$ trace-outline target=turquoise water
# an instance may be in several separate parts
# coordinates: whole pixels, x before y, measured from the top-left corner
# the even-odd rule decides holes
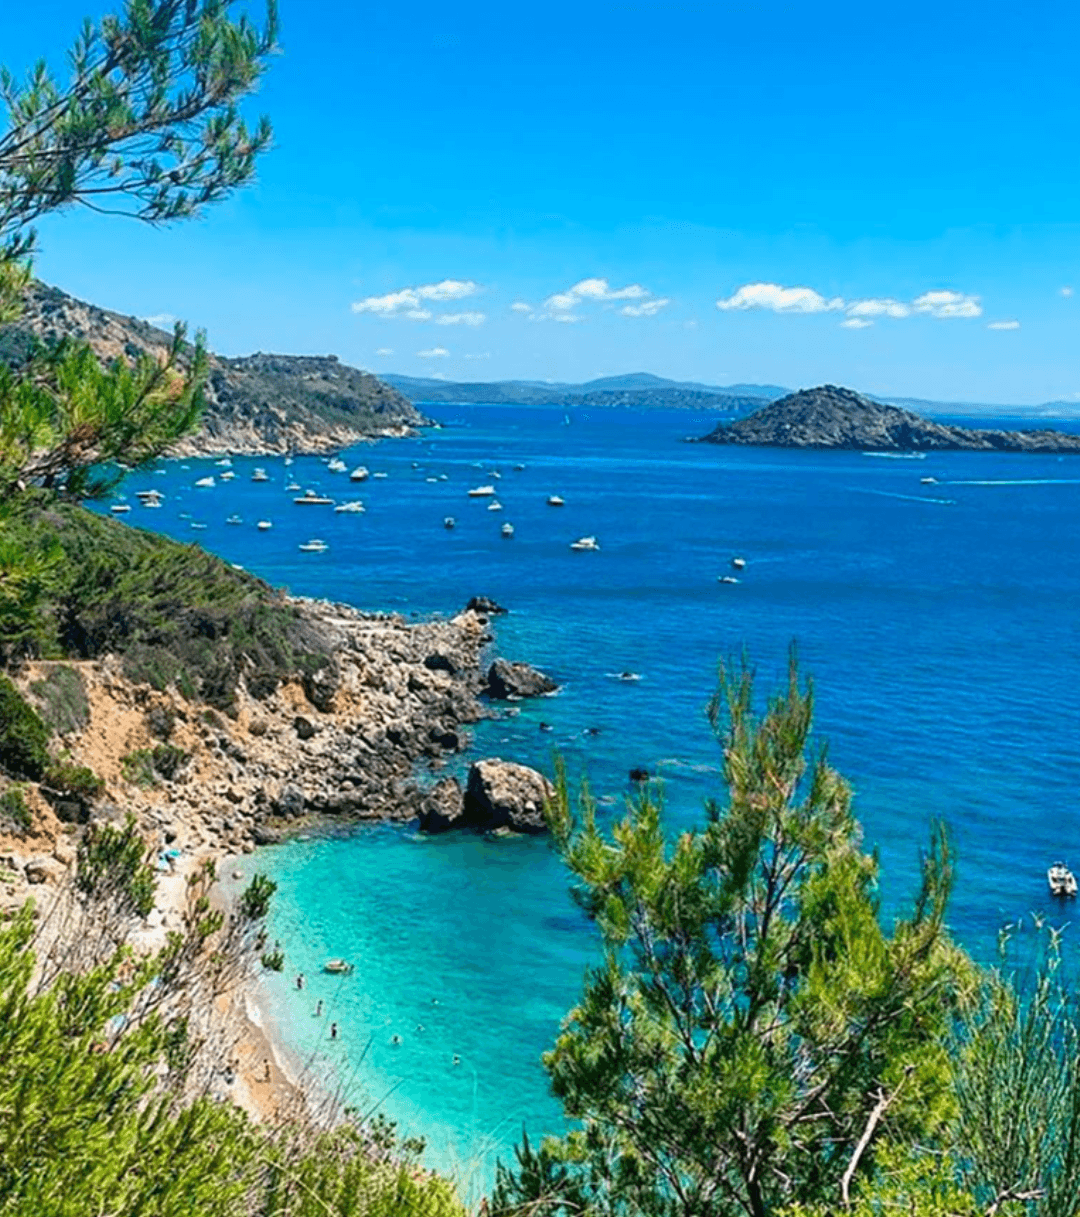
[[[203,491],[192,484],[216,466],[199,460],[130,479],[128,491],[152,485],[167,496],[155,513],[134,506],[128,520],[197,541],[292,591],[407,613],[453,612],[476,592],[493,596],[513,611],[497,622],[498,652],[537,663],[563,682],[562,692],[476,729],[472,755],[501,755],[549,769],[553,747],[607,799],[622,800],[633,765],[661,775],[673,827],[692,822],[717,783],[717,750],[704,716],[719,657],[748,653],[766,682],[780,677],[792,638],[817,686],[817,724],[835,765],[853,781],[867,842],[881,850],[886,912],[910,893],[930,818],[942,815],[954,829],[961,869],[950,920],[961,941],[985,958],[1001,923],[1046,907],[1045,866],[1060,855],[1080,863],[1078,807],[1080,459],[953,453],[906,461],[839,452],[790,453],[681,444],[713,421],[690,412],[545,410],[451,406],[431,408],[445,427],[417,438],[353,450],[345,460],[389,475],[353,488],[316,458],[234,460],[235,481]],[[273,927],[288,949],[287,973],[267,986],[275,1017],[312,1068],[429,1139],[429,1161],[482,1184],[526,1124],[532,1136],[560,1127],[538,1060],[576,996],[594,948],[590,931],[568,897],[565,874],[544,842],[451,837],[425,841],[408,829],[380,827],[263,851],[259,861],[281,885]],[[292,474],[300,484],[366,502],[362,516],[294,506],[283,486]],[[335,979],[319,971],[326,957],[340,955],[357,964],[353,975]],[[504,511],[492,512],[466,488],[494,481]],[[598,537],[599,553],[572,553],[568,542],[585,533]],[[738,584],[719,584],[736,554],[747,559]],[[326,554],[302,554],[296,546],[314,535],[328,541]],[[255,464],[266,467],[270,483],[249,482]],[[516,526],[513,541],[498,535],[504,520]],[[613,678],[624,669],[641,674],[635,683]],[[567,500],[561,509],[545,505],[551,492]]]

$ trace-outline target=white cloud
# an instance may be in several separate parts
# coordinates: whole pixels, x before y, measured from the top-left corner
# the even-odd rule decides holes
[[[996,321],[988,323],[987,328],[993,330],[1009,331],[1021,329],[1019,320],[1008,320]]]
[[[1073,287],[1067,285],[1060,288],[1060,295],[1065,298],[1069,298],[1074,295],[1074,291]]]
[[[579,323],[585,320],[583,316],[572,313],[556,313],[548,315],[550,319],[560,323],[573,324]]]
[[[983,311],[978,296],[947,290],[933,290],[924,293],[913,301],[913,307],[916,312],[927,314],[937,318],[972,318],[981,316]]]
[[[841,310],[844,306],[844,301],[838,297],[827,299],[813,289],[801,286],[789,287],[771,283],[752,283],[741,286],[732,296],[716,301],[716,307],[723,311],[736,310],[765,309],[777,312],[814,313]]]
[[[351,310],[355,313],[369,313],[386,317],[402,315],[414,320],[429,320],[431,313],[421,307],[423,301],[442,302],[461,299],[474,294],[480,290],[480,285],[472,281],[446,279],[441,282],[408,287],[380,296],[371,296],[351,304]]]
[[[532,313],[532,306],[524,302],[516,302],[511,305],[512,311],[523,313]]]
[[[871,327],[874,323],[873,321],[862,317],[854,316],[846,319],[840,322],[841,328],[855,329],[859,329]]]
[[[891,298],[872,298],[853,302],[848,305],[846,310],[849,316],[855,318],[876,317],[905,318],[911,315],[911,306]]]
[[[571,315],[572,311],[585,302],[610,302],[622,300],[649,300],[651,292],[639,284],[630,284],[622,288],[612,289],[607,278],[592,277],[581,280],[566,290],[549,296],[544,303],[545,317],[559,321],[576,321],[582,318]],[[643,313],[625,315],[652,315]]]
[[[645,301],[639,305],[627,305],[619,310],[620,314],[627,317],[652,317],[671,302],[669,298],[659,298]]]
[[[463,358],[470,360],[482,360],[491,358],[491,352],[484,352],[482,353],[476,353],[466,354]]]
[[[446,348],[440,347],[435,347],[430,349],[418,351],[417,356],[423,358],[439,358],[449,356],[450,352]]]
[[[176,323],[177,319],[174,315],[167,313],[162,313],[141,318],[141,320],[153,326],[160,328],[172,328]]]
[[[453,314],[442,314],[436,318],[436,323],[442,325],[465,325],[473,327],[481,325],[486,319],[486,315],[481,312],[464,312]]]
[[[392,356],[394,352],[392,348],[378,348],[375,353],[378,356]]]

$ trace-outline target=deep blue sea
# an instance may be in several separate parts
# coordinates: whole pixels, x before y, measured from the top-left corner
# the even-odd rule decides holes
[[[853,785],[867,845],[880,850],[884,915],[904,907],[932,817],[951,825],[961,863],[950,923],[966,947],[989,959],[999,926],[1034,911],[1050,913],[1044,870],[1058,856],[1080,864],[1080,562],[1080,458],[960,453],[901,459],[845,452],[786,452],[683,444],[716,420],[693,412],[430,406],[442,429],[352,450],[343,459],[387,475],[354,487],[318,458],[234,458],[235,481],[197,490],[196,479],[219,471],[212,460],[177,462],[128,479],[129,522],[200,544],[294,592],[411,614],[452,613],[481,592],[512,610],[497,622],[496,652],[549,670],[563,691],[477,728],[470,755],[497,755],[550,769],[554,748],[617,811],[634,765],[660,776],[673,830],[700,820],[702,800],[718,791],[718,750],[704,715],[720,658],[750,657],[765,689],[781,678],[793,639],[817,689],[817,732]],[[422,839],[408,828],[376,827],[263,851],[258,860],[280,885],[272,929],[288,950],[287,972],[266,986],[277,1024],[316,1072],[429,1140],[428,1161],[481,1188],[526,1125],[532,1138],[561,1126],[538,1059],[576,998],[596,944],[569,896],[566,873],[543,840]],[[338,499],[362,498],[363,515],[292,505],[290,479]],[[347,956],[357,967],[338,979],[320,972],[327,956]],[[166,495],[160,510],[141,510],[132,493],[150,486]],[[502,512],[465,491],[494,483]],[[568,543],[587,533],[598,538],[599,552],[572,552]],[[301,553],[297,545],[317,535],[329,544],[326,553]],[[718,582],[738,555],[747,561],[735,584]],[[266,484],[249,481],[256,464],[271,474]]]

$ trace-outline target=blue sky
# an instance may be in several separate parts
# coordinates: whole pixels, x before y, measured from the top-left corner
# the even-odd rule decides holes
[[[716,383],[759,381],[799,386],[831,381],[878,393],[1020,404],[1080,396],[1080,164],[1080,104],[1075,65],[1080,16],[1066,4],[777,2],[724,4],[638,2],[361,4],[344,0],[281,0],[281,50],[251,108],[271,115],[277,138],[254,186],[195,222],[160,231],[71,211],[40,225],[39,275],[80,297],[137,316],[176,316],[205,327],[217,351],[333,352],[364,368],[462,379],[578,379],[635,370]],[[41,0],[0,16],[0,60],[16,70],[69,44],[82,16],[109,11],[91,0]]]

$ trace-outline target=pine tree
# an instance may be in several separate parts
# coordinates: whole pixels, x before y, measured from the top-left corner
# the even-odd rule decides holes
[[[500,1167],[495,1211],[718,1217],[739,1214],[761,1217],[798,1202],[839,1204],[871,1166],[884,1112],[894,1135],[926,1133],[950,1113],[952,1068],[944,1043],[959,988],[971,979],[967,958],[950,944],[943,922],[953,865],[945,832],[934,833],[911,914],[884,930],[876,906],[877,861],[861,851],[848,786],[821,754],[808,755],[813,699],[792,662],[787,689],[755,715],[752,674],[723,672],[711,715],[723,746],[726,804],[709,804],[706,825],[669,841],[658,798],[648,789],[632,803],[628,815],[605,834],[587,790],[575,809],[562,772],[549,818],[555,841],[578,884],[574,895],[599,928],[606,952],[545,1063],[555,1093],[576,1128],[536,1150],[524,1143],[515,1168]]]

